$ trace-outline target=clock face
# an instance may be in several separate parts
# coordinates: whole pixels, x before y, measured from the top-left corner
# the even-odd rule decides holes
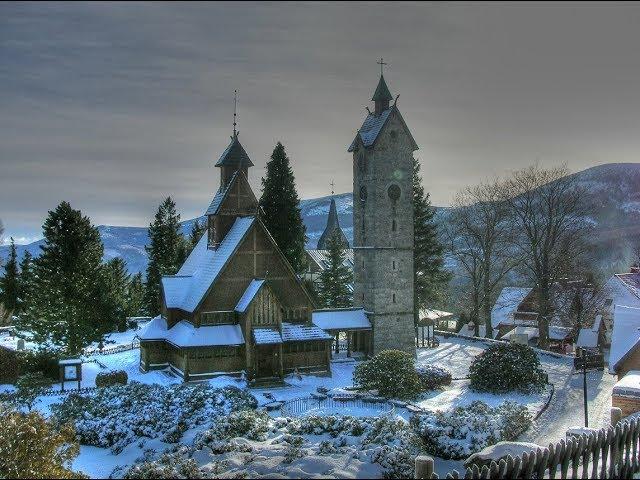
[[[388,187],[388,195],[391,200],[391,201],[396,202],[400,197],[401,193],[400,186],[394,184]]]
[[[365,186],[362,186],[360,189],[360,199],[362,202],[366,201],[367,197],[367,190]]]

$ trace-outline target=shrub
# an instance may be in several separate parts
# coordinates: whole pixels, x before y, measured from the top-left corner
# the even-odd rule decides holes
[[[371,390],[378,390],[379,394],[383,396],[404,399],[414,399],[422,390],[420,379],[415,369],[413,357],[409,354],[398,350],[385,350],[375,355],[371,360],[363,362],[356,367],[354,373],[354,383],[359,387]]]
[[[204,446],[208,446],[213,450],[220,450],[219,443],[237,437],[244,437],[251,440],[262,441],[266,440],[269,429],[269,424],[270,418],[267,412],[251,410],[233,412],[227,416],[222,416],[215,419],[211,428],[198,433],[194,441],[195,448],[200,449]]]
[[[290,436],[285,436],[284,441],[287,445],[286,450],[285,448],[283,463],[292,463],[295,459],[304,457],[302,447],[304,443],[304,438],[300,436],[292,436],[288,435]]]
[[[47,389],[51,386],[51,380],[43,376],[39,371],[38,373],[31,373],[20,376],[16,383],[16,391],[8,396],[9,401],[19,407],[26,407],[30,412],[37,401],[39,397]]]
[[[512,391],[518,391],[524,393],[530,393],[542,391],[546,382],[546,376],[535,351],[530,346],[513,343],[501,343],[493,345],[477,356],[473,361],[469,370],[471,388],[476,391],[498,393],[504,393]]]
[[[0,478],[87,478],[81,474],[70,470],[71,461],[79,454],[79,446],[75,439],[75,433],[73,427],[67,424],[57,428],[36,411],[25,414],[0,407]]]
[[[189,479],[197,479],[208,478],[203,473],[195,460],[189,457],[188,451],[184,448],[175,452],[162,454],[157,460],[148,460],[134,465],[125,472],[123,476],[124,479],[172,479],[176,478]]]
[[[416,454],[405,446],[392,446],[384,445],[375,449],[371,458],[372,463],[377,463],[383,468],[383,478],[388,479],[403,479],[414,478],[415,468],[415,460]]]
[[[98,373],[95,380],[95,385],[100,388],[105,387],[109,387],[115,385],[126,385],[128,381],[128,376],[126,372],[122,370],[115,370],[117,371],[102,372]]]
[[[447,369],[433,365],[418,365],[416,368],[423,390],[433,390],[451,384],[452,380],[452,375]]]
[[[14,383],[17,379],[19,375],[20,364],[18,354],[16,351],[4,347],[0,347],[0,364],[2,367],[0,370],[0,384]]]
[[[514,440],[532,424],[531,415],[524,406],[511,402],[505,402],[498,407],[492,408],[480,401],[476,401],[465,407],[457,407],[453,410],[430,412],[414,416],[410,419],[410,424],[422,438],[429,453],[445,459],[461,459],[500,441],[509,441]]]
[[[114,453],[118,453],[127,445],[142,437],[151,438],[159,438],[167,442],[177,442],[185,430],[209,422],[215,418],[226,416],[233,411],[256,408],[257,402],[252,395],[235,387],[216,388],[208,384],[192,384],[186,383],[168,386],[142,384],[137,382],[132,382],[126,385],[118,385],[108,388],[98,389],[91,395],[70,395],[60,404],[52,405],[52,412],[59,423],[73,422],[81,443],[106,448],[111,447]]]
[[[59,380],[59,367],[58,362],[60,358],[60,351],[53,349],[44,347],[37,350],[25,350],[17,353],[19,371],[20,375],[29,374],[40,373],[44,376],[54,381]]]

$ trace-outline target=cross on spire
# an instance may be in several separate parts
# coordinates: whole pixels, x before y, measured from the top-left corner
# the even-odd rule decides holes
[[[331,186],[331,195],[334,195],[334,181],[332,180],[330,184]]]
[[[381,75],[382,77],[383,73],[383,67],[384,65],[388,65],[385,61],[384,63],[382,56],[379,62],[376,63],[380,65]]]
[[[234,138],[237,134],[236,129],[237,122],[236,124],[237,112],[237,90],[234,90],[234,115],[233,128],[233,132]]]

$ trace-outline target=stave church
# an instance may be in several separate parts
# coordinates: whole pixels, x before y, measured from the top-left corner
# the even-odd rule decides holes
[[[285,258],[262,221],[258,201],[248,181],[252,161],[240,142],[235,123],[230,143],[215,164],[220,174],[220,186],[206,211],[207,230],[177,273],[161,279],[161,314],[146,325],[140,335],[140,368],[144,371],[167,368],[186,381],[204,379],[224,374],[245,375],[250,380],[280,380],[289,372],[330,372],[330,363],[340,341],[346,341],[347,356],[357,352],[366,357],[390,347],[415,353],[413,314],[413,246],[412,153],[418,148],[402,117],[381,73],[373,98],[374,110],[369,112],[348,150],[353,156],[354,240],[353,245],[354,307],[339,309],[316,309],[300,278]]]

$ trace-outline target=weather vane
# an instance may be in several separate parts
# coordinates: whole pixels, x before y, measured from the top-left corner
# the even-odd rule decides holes
[[[331,195],[334,195],[334,181],[332,180],[331,184],[330,182],[331,188]]]
[[[382,56],[379,62],[376,63],[380,65],[381,73],[381,77],[383,74],[383,66],[388,64],[384,62]]]

